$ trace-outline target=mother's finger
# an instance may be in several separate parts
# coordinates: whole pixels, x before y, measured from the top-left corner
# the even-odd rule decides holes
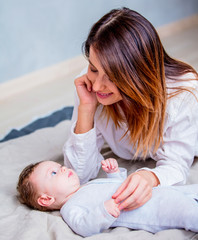
[[[92,90],[92,84],[90,80],[89,80],[87,76],[86,77],[85,81],[87,88],[87,90],[91,92]]]
[[[90,91],[92,90],[92,84],[90,80],[88,79],[86,74],[85,74],[81,76],[77,78],[76,78],[74,82],[75,82],[75,86],[78,87],[86,87],[87,90]]]
[[[120,186],[117,190],[113,195],[112,198],[115,199],[119,196],[128,185],[129,179],[127,178]]]
[[[120,210],[129,208],[130,210],[135,209],[141,206],[147,201],[151,198],[152,189],[148,186],[147,185],[145,189],[145,185],[142,185],[140,184],[131,195],[122,202],[119,206],[119,208]]]
[[[122,210],[126,211],[130,211],[140,207],[144,205],[147,201],[149,201],[152,195],[150,192],[149,194],[145,196],[145,198],[140,202],[142,203],[136,204],[138,203],[130,205],[128,207],[122,208],[121,206]],[[121,211],[120,207],[119,208]]]
[[[116,203],[119,203],[123,201],[131,195],[135,190],[138,186],[139,183],[135,181],[130,180],[127,185],[119,195],[118,195],[116,199],[115,198]]]

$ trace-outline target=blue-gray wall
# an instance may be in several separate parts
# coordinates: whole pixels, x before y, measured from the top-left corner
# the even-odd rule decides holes
[[[15,78],[33,71],[52,65],[81,54],[81,46],[86,37],[89,30],[93,23],[111,9],[126,6],[139,12],[151,21],[155,27],[169,23],[189,16],[198,13],[198,0],[0,0],[0,82],[4,82],[10,79]]]

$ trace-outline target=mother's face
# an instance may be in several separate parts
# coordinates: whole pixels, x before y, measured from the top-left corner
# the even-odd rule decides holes
[[[119,90],[115,84],[111,81],[104,71],[99,61],[96,53],[92,47],[90,47],[89,62],[89,64],[87,76],[88,78],[91,82],[93,91],[96,92],[96,95],[98,102],[104,105],[110,105],[122,100],[122,97]]]

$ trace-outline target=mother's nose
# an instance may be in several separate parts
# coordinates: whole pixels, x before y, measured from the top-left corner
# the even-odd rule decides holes
[[[103,79],[100,77],[98,77],[92,81],[92,88],[94,92],[95,90],[95,92],[103,90],[104,86],[103,87],[104,83],[103,85]]]

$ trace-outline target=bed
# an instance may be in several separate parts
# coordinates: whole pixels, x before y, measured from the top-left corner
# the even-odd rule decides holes
[[[0,155],[1,165],[0,172],[1,178],[0,185],[1,189],[0,194],[0,205],[1,209],[0,214],[0,239],[5,240],[28,240],[40,239],[49,240],[57,239],[56,240],[70,239],[73,240],[82,239],[82,237],[75,234],[62,219],[58,211],[44,213],[34,210],[32,210],[18,202],[16,195],[16,184],[18,180],[18,176],[22,169],[28,164],[43,160],[54,160],[58,162],[63,163],[62,147],[66,139],[67,139],[70,127],[70,118],[72,113],[72,109],[70,109],[70,114],[61,118],[53,124],[45,124],[32,130],[23,134],[19,133],[17,137],[10,137],[8,141],[6,137],[0,144]],[[198,234],[188,231],[175,229],[162,231],[154,234],[141,230],[140,231],[132,230],[122,227],[112,228],[102,233],[86,238],[92,240],[102,240],[111,239],[115,240],[122,239],[126,240],[129,239],[144,240],[157,239],[161,240],[176,239],[178,240],[189,239],[193,240],[198,239]],[[110,148],[106,145],[102,149],[103,156],[106,158],[111,156],[117,158],[121,167],[127,168],[129,173],[142,166],[142,162],[136,162],[132,163],[119,158],[112,153]],[[198,159],[196,159],[190,171],[188,183],[198,183]],[[151,167],[155,165],[154,160],[149,160],[145,162],[147,166]],[[104,174],[100,170],[99,177],[104,177]]]

